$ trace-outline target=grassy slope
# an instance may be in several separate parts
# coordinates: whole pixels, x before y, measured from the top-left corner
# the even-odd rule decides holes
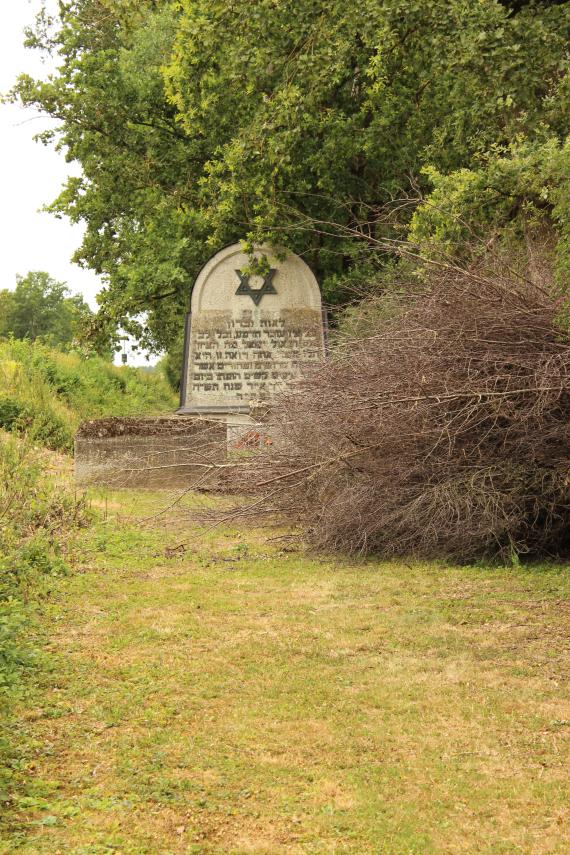
[[[178,401],[160,371],[150,373],[131,368],[117,367],[97,357],[86,358],[74,353],[66,354],[46,348],[39,344],[17,341],[10,342],[0,340],[0,427],[11,429],[10,420],[22,409],[19,419],[40,445],[69,451],[72,447],[73,437],[81,421],[102,416],[150,415],[174,411]]]
[[[570,849],[568,632],[570,577],[563,569],[503,570],[328,561],[281,550],[268,532],[217,530],[196,541],[180,522],[170,530],[159,522],[136,528],[125,514],[149,515],[164,503],[164,495],[127,492],[104,500],[111,518],[70,548],[78,575],[56,580],[41,621],[55,665],[24,712],[21,736],[27,747],[21,775],[31,777],[27,793],[8,820],[0,851],[61,855],[204,853],[341,853],[395,855],[442,853],[567,853]],[[167,549],[189,539],[192,547],[182,556]]]

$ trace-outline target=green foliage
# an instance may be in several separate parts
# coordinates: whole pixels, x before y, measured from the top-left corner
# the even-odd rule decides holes
[[[56,489],[42,474],[42,461],[33,454],[25,443],[0,437],[0,738],[0,800],[6,798],[11,779],[10,718],[11,703],[23,692],[22,678],[25,672],[35,665],[34,649],[24,636],[30,627],[33,605],[41,591],[42,580],[68,573],[68,567],[61,553],[61,536],[67,530],[87,523],[89,516],[83,503],[61,489]]]
[[[219,0],[184,0],[173,59],[168,71],[169,91],[189,136],[204,136],[213,155],[206,167],[204,183],[212,221],[221,231],[224,221],[242,216],[244,190],[252,211],[250,222],[281,228],[283,212],[275,202],[299,193],[304,197],[298,204],[307,214],[337,221],[340,213],[332,208],[350,200],[376,204],[388,194],[403,192],[406,173],[416,174],[427,161],[446,171],[462,165],[497,142],[534,129],[544,117],[543,99],[551,95],[564,56],[563,15],[553,11],[521,15],[511,19],[496,2],[379,2],[368,0],[358,4],[305,2],[256,2],[244,18],[241,10]],[[358,206],[350,208],[346,216],[358,216]]]
[[[167,353],[160,362],[160,366],[173,390],[179,391],[183,371],[184,355],[184,337],[177,337],[169,348]]]
[[[81,421],[99,416],[149,414],[171,411],[177,402],[162,371],[146,372],[138,369],[114,366],[102,358],[92,356],[87,359],[76,353],[66,354],[47,348],[43,344],[12,340],[0,344],[0,426],[6,430],[27,434],[34,443],[54,449],[69,451],[73,448],[73,437]]]
[[[252,0],[246,7],[219,0],[146,0],[136,3],[113,0],[76,0],[62,5],[52,28],[43,23],[29,39],[31,46],[59,51],[59,71],[45,83],[21,77],[15,91],[24,104],[37,106],[59,120],[62,146],[82,165],[83,177],[71,179],[51,210],[86,224],[86,235],[76,259],[109,278],[101,299],[103,316],[142,336],[146,344],[169,348],[179,332],[193,277],[214,248],[247,235],[250,244],[263,238],[302,252],[334,299],[358,260],[354,237],[380,206],[409,192],[410,180],[424,193],[430,190],[430,177],[473,170],[491,152],[505,149],[516,139],[562,138],[568,127],[569,88],[566,51],[570,29],[568,5],[530,4],[514,10],[491,0],[474,3],[463,0],[363,0],[357,4],[338,0]],[[392,221],[387,237],[402,237],[402,216]],[[387,236],[378,225],[370,226],[371,237]]]
[[[0,305],[2,312],[0,335],[11,336],[17,339],[40,340],[54,347],[63,348],[69,347],[93,318],[93,314],[80,295],[71,296],[66,284],[53,280],[46,272],[29,272],[26,277],[18,276],[15,291],[0,291]]]
[[[56,414],[51,407],[41,408],[33,405],[27,405],[16,399],[9,397],[1,397],[0,402],[0,427],[5,430],[20,433],[26,433],[30,439],[38,444],[54,449],[70,450],[72,446],[72,436],[68,426],[61,417]]]
[[[9,431],[13,430],[21,419],[25,411],[24,405],[18,401],[8,397],[2,397],[0,400],[0,428]]]
[[[71,179],[52,209],[89,224],[82,247],[75,259],[110,277],[110,286],[101,293],[102,316],[122,322],[123,328],[148,339],[150,333],[138,315],[147,311],[149,328],[161,331],[160,346],[166,345],[179,330],[179,306],[188,296],[188,270],[201,265],[204,250],[195,245],[189,249],[180,212],[180,188],[191,182],[192,154],[176,121],[174,109],[166,103],[160,67],[167,61],[174,36],[174,15],[164,3],[80,0],[61,8],[61,19],[54,43],[61,55],[61,73],[45,84],[24,77],[19,80],[18,93],[25,104],[36,104],[60,120],[63,132],[62,141],[70,156],[81,163],[84,177]],[[30,37],[31,44],[47,47],[52,37],[49,32]]]
[[[434,189],[412,217],[410,239],[419,246],[424,254],[434,252],[453,253],[466,244],[483,246],[493,234],[504,242],[522,239],[528,231],[548,231],[553,227],[556,233],[557,275],[560,285],[567,291],[570,274],[570,138],[561,143],[551,136],[538,141],[518,140],[507,149],[494,150],[478,165],[446,174],[430,168],[426,172]]]

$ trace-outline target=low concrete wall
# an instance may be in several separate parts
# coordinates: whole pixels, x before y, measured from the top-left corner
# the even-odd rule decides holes
[[[75,440],[75,477],[79,485],[103,485],[115,488],[142,487],[151,488],[190,487],[214,489],[221,480],[223,471],[218,467],[227,460],[227,425],[223,422],[181,417],[151,419],[126,418],[105,419],[87,422],[81,425]]]

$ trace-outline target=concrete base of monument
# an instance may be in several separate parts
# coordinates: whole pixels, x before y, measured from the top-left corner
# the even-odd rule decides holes
[[[251,416],[228,416],[226,420],[228,453],[238,452],[242,450],[254,449],[263,445],[273,444],[268,432],[268,426]]]
[[[177,411],[177,415],[186,416],[192,416],[219,417],[223,418],[230,415],[249,415],[251,408],[249,405],[223,406],[211,406],[194,406],[182,407]]]
[[[218,490],[228,487],[228,461],[239,452],[273,444],[273,432],[266,420],[267,409],[254,409],[250,413],[203,413],[192,417],[176,415],[157,418],[107,418],[85,422],[80,427],[75,439],[75,480],[79,486],[106,486],[114,489],[129,488],[188,488]]]
[[[174,416],[161,418],[111,418],[89,421],[81,425],[75,440],[75,481],[82,486],[95,485],[111,487],[115,489],[136,487],[151,488],[175,488],[218,489],[223,479],[223,465],[228,459],[228,427],[225,420]]]
[[[182,407],[177,411],[177,415],[214,421],[223,422],[227,428],[227,445],[229,453],[246,448],[252,448],[270,442],[267,432],[270,412],[269,405],[261,401],[254,401],[247,405],[202,407],[198,406]]]

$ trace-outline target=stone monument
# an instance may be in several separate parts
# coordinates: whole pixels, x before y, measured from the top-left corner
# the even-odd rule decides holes
[[[224,484],[225,462],[231,449],[250,448],[278,437],[278,427],[269,423],[265,414],[262,425],[257,421],[258,411],[300,374],[303,365],[321,360],[325,350],[324,326],[319,285],[307,264],[296,255],[289,254],[281,261],[270,248],[261,247],[256,255],[267,260],[265,276],[250,275],[247,271],[251,260],[238,244],[222,250],[207,263],[196,280],[191,299],[191,311],[186,320],[186,337],[180,408],[176,416],[165,418],[101,419],[82,424],[74,444],[77,483],[114,487],[184,488],[221,489]]]
[[[186,320],[186,339],[179,415],[203,415],[209,417],[248,416],[252,406],[268,402],[300,374],[303,365],[321,360],[325,350],[324,324],[319,285],[310,268],[300,257],[290,253],[281,261],[269,247],[260,247],[255,256],[268,260],[269,268],[264,276],[251,275],[246,272],[251,261],[240,245],[236,244],[221,250],[207,263],[198,276],[192,292],[191,311]]]

